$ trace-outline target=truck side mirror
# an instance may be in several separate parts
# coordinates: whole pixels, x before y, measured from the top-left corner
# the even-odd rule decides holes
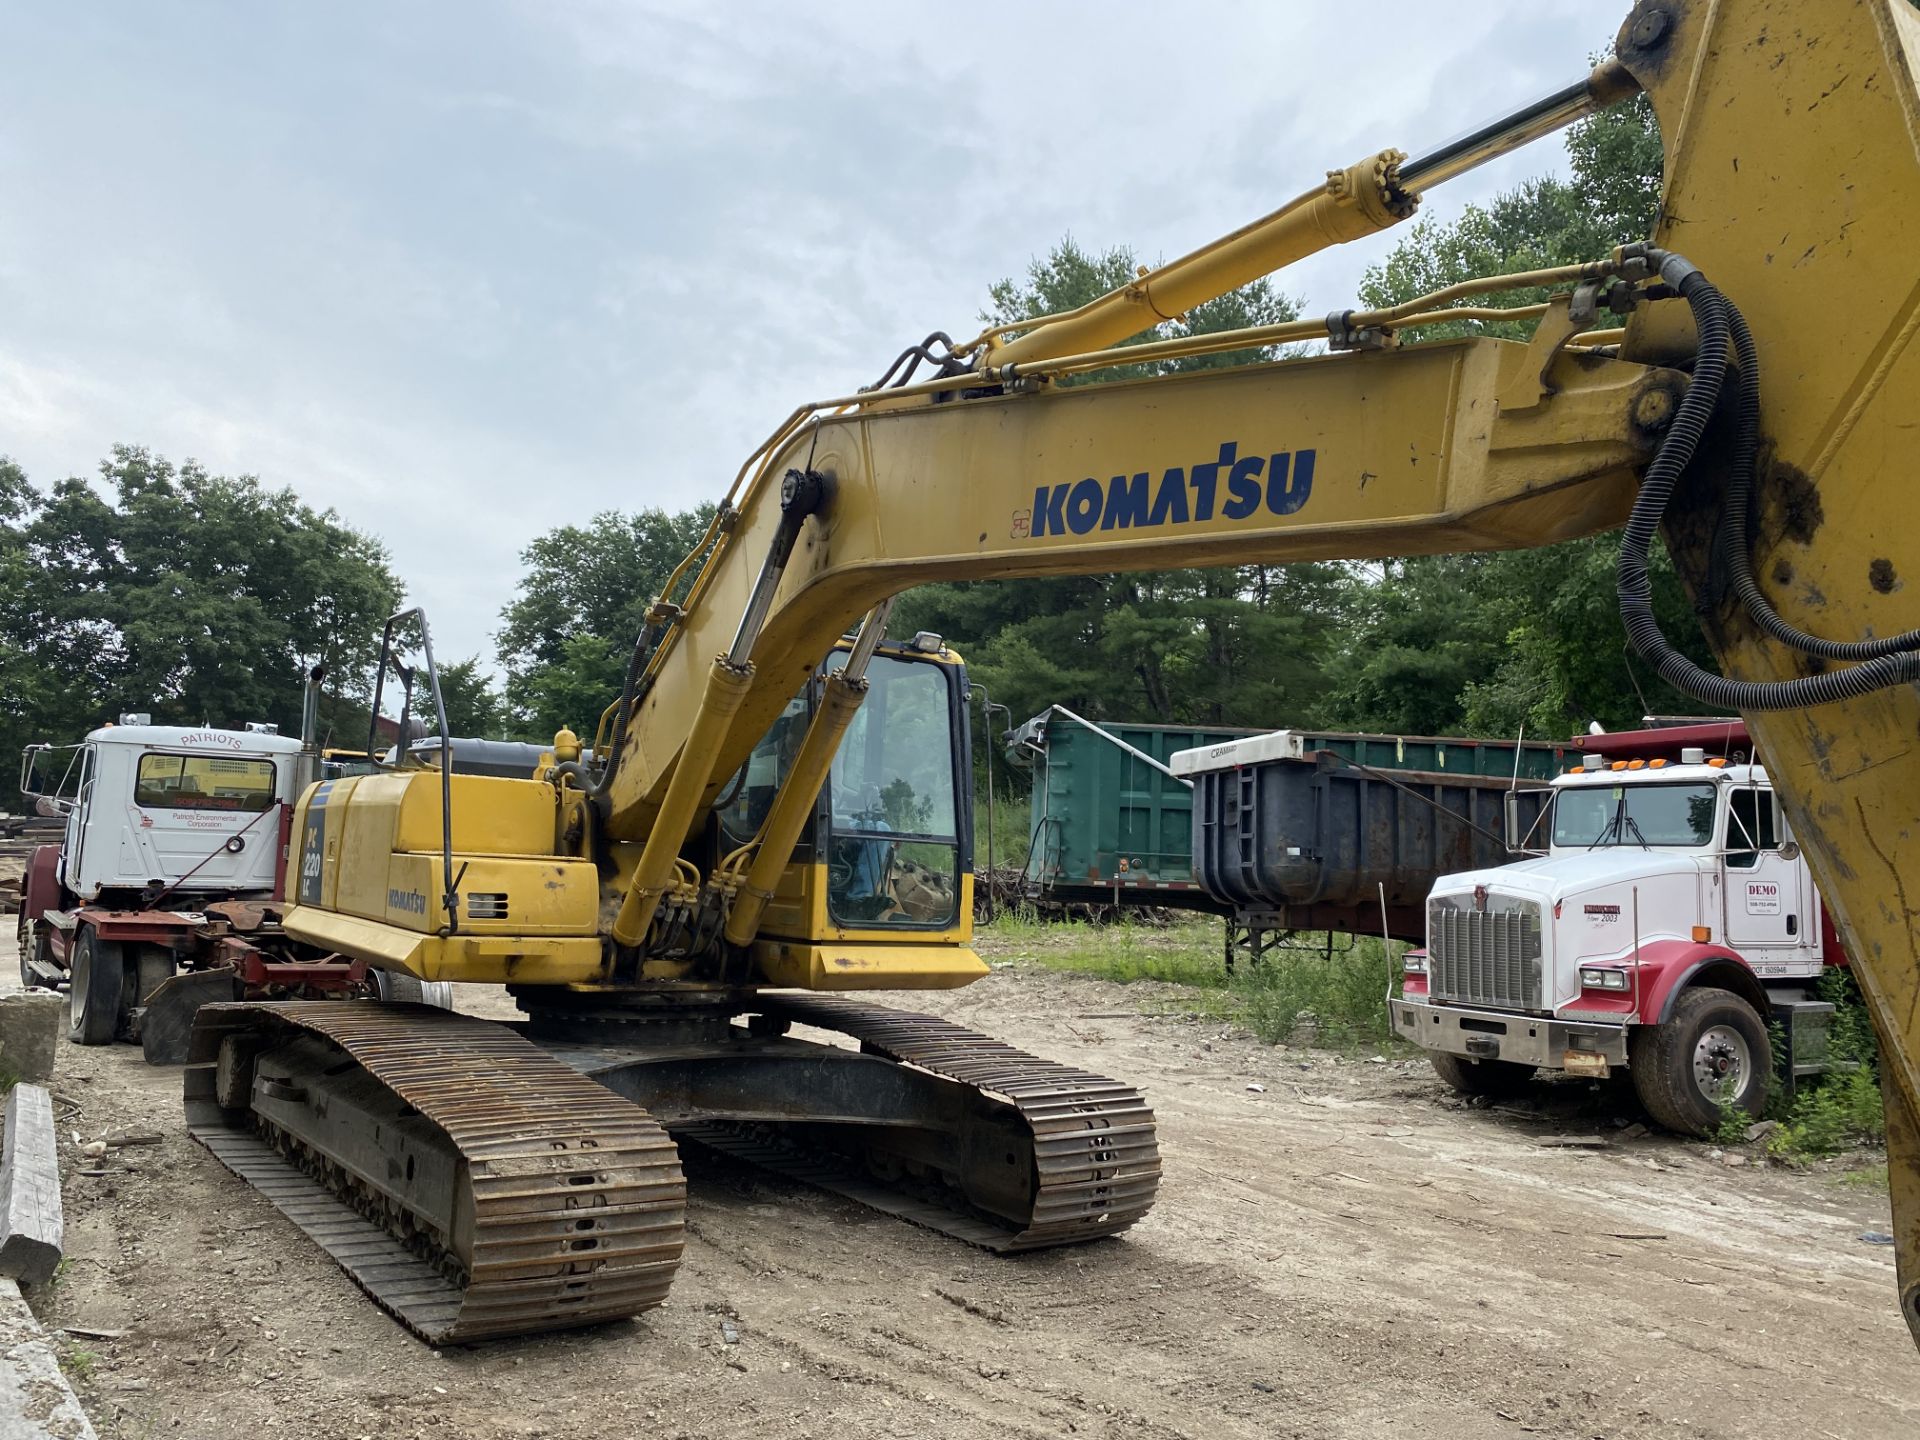
[[[1533,840],[1552,801],[1552,791],[1547,789],[1510,789],[1503,793],[1504,836],[1506,848],[1513,853],[1541,853],[1530,847],[1529,842]]]

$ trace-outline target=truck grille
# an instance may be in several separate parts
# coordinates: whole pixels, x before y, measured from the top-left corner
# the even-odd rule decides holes
[[[1484,909],[1474,908],[1473,902],[1447,898],[1433,902],[1429,911],[1429,990],[1434,999],[1535,1012],[1541,1008],[1542,947],[1540,906],[1531,902],[1489,895]]]

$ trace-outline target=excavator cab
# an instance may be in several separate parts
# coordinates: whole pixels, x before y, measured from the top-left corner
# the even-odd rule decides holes
[[[779,964],[780,952],[797,945],[865,940],[964,943],[971,928],[971,770],[965,664],[935,636],[921,634],[910,641],[881,644],[866,671],[867,693],[844,736],[755,943]],[[720,849],[749,844],[758,833],[789,773],[823,694],[824,678],[846,667],[850,646],[837,648],[804,691],[792,699],[723,792],[717,814]]]

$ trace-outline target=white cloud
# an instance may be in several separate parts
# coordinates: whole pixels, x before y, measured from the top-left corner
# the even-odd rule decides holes
[[[969,333],[991,280],[1017,272],[1062,235],[1169,257],[1279,204],[1334,167],[1392,143],[1416,151],[1578,75],[1615,20],[1574,2],[1441,7],[1413,3],[1030,6],[1010,12],[892,4],[672,6],[652,3],[354,5],[165,14],[143,6],[55,7],[17,20],[0,64],[12,131],[0,144],[1,446],[42,482],[90,470],[116,440],[288,485],[382,538],[452,655],[484,650],[532,534],[607,506],[688,505],[720,494],[744,453],[797,402],[869,381],[903,344],[937,328]],[[1391,240],[1310,259],[1278,282],[1314,312],[1348,302],[1363,265]],[[1458,184],[1443,210],[1560,163],[1550,144]]]

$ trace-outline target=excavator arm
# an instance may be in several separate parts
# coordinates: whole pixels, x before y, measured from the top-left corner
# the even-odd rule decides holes
[[[1778,0],[1665,0],[1639,5],[1621,31],[1618,54],[1649,92],[1666,143],[1665,185],[1657,241],[1700,266],[1743,312],[1758,349],[1761,447],[1751,523],[1727,542],[1751,546],[1751,567],[1777,616],[1798,630],[1847,641],[1899,635],[1916,621],[1907,578],[1920,574],[1913,479],[1920,442],[1920,284],[1912,236],[1920,211],[1920,13],[1906,0],[1812,4]],[[1745,717],[1843,939],[1879,1034],[1902,1311],[1920,1343],[1920,733],[1920,695],[1909,682],[1822,706],[1745,710]],[[1665,535],[1725,675],[1766,683],[1850,669],[1780,638],[1741,597],[1722,539],[1725,501],[1736,478],[1733,452],[1708,445],[1668,513]],[[1667,307],[1654,307],[1630,324],[1622,353],[1649,361],[1692,354],[1697,338]]]
[[[916,408],[874,408],[823,418],[777,457],[769,474],[805,469],[824,481],[825,499],[801,532],[749,656],[752,675],[704,785],[716,791],[848,626],[880,601],[913,585],[938,581],[1509,548],[1569,538],[1620,524],[1631,501],[1634,472],[1686,382],[1679,372],[1564,352],[1549,364],[1543,402],[1539,356],[1524,342],[1474,339],[1387,353],[1334,356],[1137,382],[1055,389]],[[696,734],[713,658],[730,648],[783,518],[779,485],[751,492],[655,674],[608,787],[610,833],[623,838],[650,834],[683,743]],[[1536,404],[1502,410],[1501,396],[1531,386]]]

